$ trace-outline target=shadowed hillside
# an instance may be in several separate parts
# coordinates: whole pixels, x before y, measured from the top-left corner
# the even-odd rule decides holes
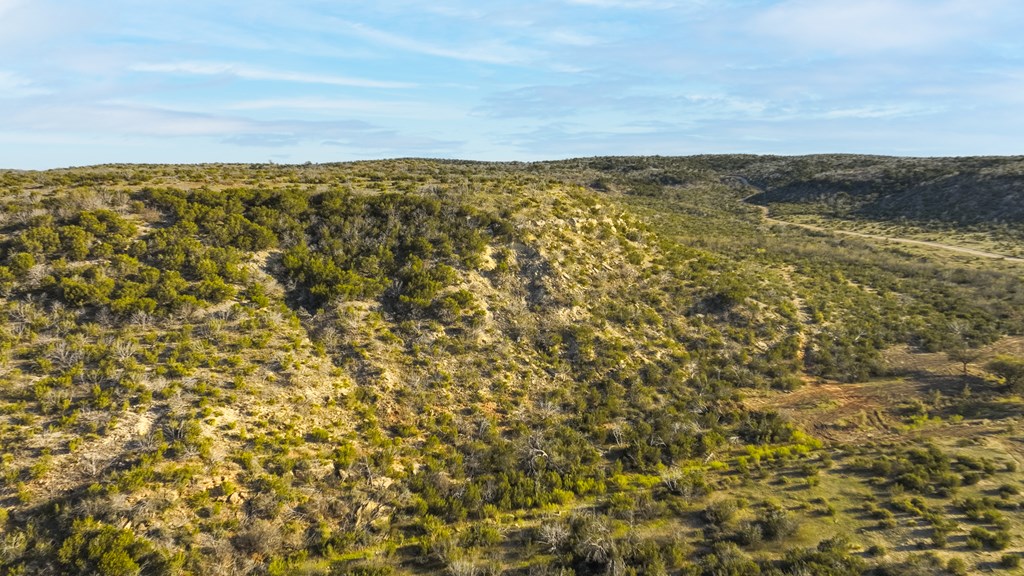
[[[753,202],[764,205],[797,204],[805,211],[819,211],[833,216],[925,222],[933,221],[963,225],[992,224],[1020,225],[1024,220],[1024,159],[1019,157],[937,158],[903,158],[860,156],[825,155],[801,157],[746,157],[723,159],[712,159],[708,162],[717,169],[745,176],[753,184],[763,189],[764,193],[753,198]]]

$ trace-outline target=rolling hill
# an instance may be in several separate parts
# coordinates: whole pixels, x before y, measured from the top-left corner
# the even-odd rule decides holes
[[[752,157],[726,162],[710,161],[712,165],[744,176],[765,192],[751,200],[762,205],[792,204],[838,216],[900,221],[950,223],[958,225],[1007,224],[1019,227],[1024,218],[1024,157],[932,158],[903,158],[845,155],[823,155],[803,157]]]
[[[1020,485],[1024,300],[1019,263],[810,230],[767,221],[757,203],[779,218],[810,214],[850,220],[937,222],[955,238],[961,229],[1011,243],[1022,232],[1020,158],[910,159],[846,156],[799,157],[699,156],[591,158],[537,163],[491,163],[413,159],[318,165],[112,165],[0,175],[0,569],[9,574],[871,574],[956,574],[1015,567],[1024,548]]]

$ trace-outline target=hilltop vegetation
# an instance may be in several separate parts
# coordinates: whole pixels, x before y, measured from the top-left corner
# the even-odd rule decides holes
[[[963,574],[1019,563],[1024,512],[1019,478],[1024,306],[1020,264],[910,251],[769,224],[744,198],[764,188],[757,201],[825,205],[840,180],[860,202],[845,212],[941,220],[916,200],[952,177],[938,202],[955,203],[960,185],[1010,203],[1020,184],[1013,159],[907,160],[844,157],[776,158],[736,157],[600,158],[529,164],[402,160],[329,165],[104,166],[42,172],[0,171],[0,570],[10,574],[592,574]],[[1022,231],[1015,211],[959,201],[957,220],[1004,239]]]

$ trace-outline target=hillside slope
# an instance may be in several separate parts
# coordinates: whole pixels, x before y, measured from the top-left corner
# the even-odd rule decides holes
[[[765,192],[752,200],[759,204],[801,204],[834,215],[889,220],[934,221],[960,225],[1001,224],[1020,226],[1024,219],[1024,157],[932,158],[903,158],[845,155],[822,155],[801,157],[740,157],[729,162],[711,161],[714,166],[746,177]]]
[[[697,156],[693,158],[594,158],[529,164],[402,160],[323,165],[114,165],[53,171],[0,173],[0,315],[0,568],[8,573],[146,574],[633,573],[813,573],[828,564],[840,574],[987,566],[1022,548],[1016,465],[1024,451],[1011,432],[1023,408],[1012,372],[1024,323],[1021,266],[938,254],[926,257],[865,242],[769,225],[728,176],[759,177],[775,159]],[[859,399],[887,383],[901,391],[897,400],[824,418],[814,406],[790,403],[790,391],[846,386]],[[959,543],[923,545],[922,530]],[[771,175],[775,182],[797,182],[802,174]]]

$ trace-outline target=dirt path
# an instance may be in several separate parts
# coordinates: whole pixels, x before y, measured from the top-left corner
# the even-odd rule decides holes
[[[868,239],[893,242],[941,249],[984,258],[1003,260],[1009,262],[1024,263],[1024,259],[1000,254],[935,242],[870,234],[839,229],[832,229],[809,224],[790,222],[769,217],[767,207],[760,207],[763,211],[765,221],[770,223],[798,227],[818,232],[833,233]]]
[[[765,221],[772,224],[796,227],[818,232],[838,234],[874,240],[893,242],[939,249],[955,252],[972,256],[1000,260],[1017,263],[1024,263],[1024,259],[980,250],[945,244],[936,242],[870,234],[839,229],[833,229],[810,224],[791,222],[770,217],[768,207],[748,203],[748,200],[762,192],[759,188],[757,193],[743,198],[743,202],[760,210]],[[757,188],[744,180],[744,184],[752,188]]]

